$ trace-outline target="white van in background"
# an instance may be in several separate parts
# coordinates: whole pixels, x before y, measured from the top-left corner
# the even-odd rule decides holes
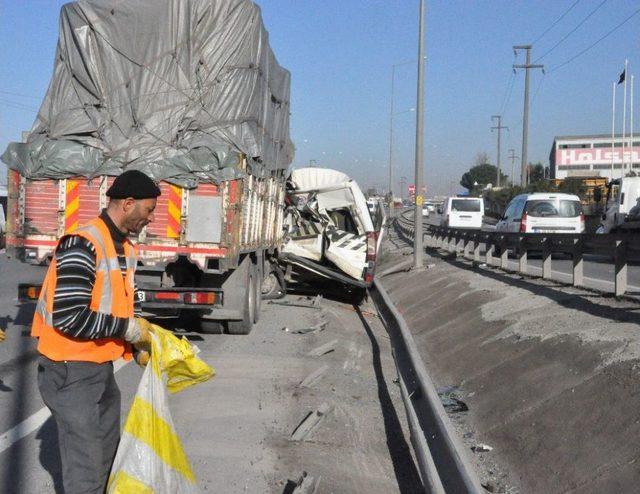
[[[484,214],[484,202],[482,198],[474,197],[448,197],[444,202],[442,209],[441,226],[456,228],[481,229],[482,225],[482,221]]]
[[[513,198],[508,205],[503,216],[496,225],[496,231],[503,232],[542,233],[583,233],[585,229],[585,221],[579,196],[560,193],[533,193],[519,195]]]

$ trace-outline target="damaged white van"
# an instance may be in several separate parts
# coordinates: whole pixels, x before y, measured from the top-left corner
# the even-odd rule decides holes
[[[293,171],[287,184],[287,209],[285,215],[285,225],[288,234],[280,256],[287,266],[287,277],[307,278],[311,275],[317,278],[336,281],[348,286],[363,289],[371,285],[374,274],[377,254],[381,243],[383,226],[386,219],[382,205],[378,203],[375,211],[371,214],[367,201],[358,184],[342,172],[321,168],[302,168]]]

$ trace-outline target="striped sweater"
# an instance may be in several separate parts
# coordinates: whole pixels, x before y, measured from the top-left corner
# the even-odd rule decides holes
[[[96,253],[94,245],[83,237],[70,235],[62,239],[55,253],[57,273],[57,282],[53,305],[53,326],[59,331],[77,339],[122,338],[127,328],[128,319],[96,312],[90,308],[91,296],[96,275]],[[126,260],[122,243],[126,237],[115,226],[104,210],[100,216],[108,226],[115,244],[123,276],[126,272]],[[135,303],[135,312],[139,315],[140,305],[136,290]]]

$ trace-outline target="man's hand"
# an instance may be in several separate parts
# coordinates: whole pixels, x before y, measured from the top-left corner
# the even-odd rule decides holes
[[[151,347],[151,323],[143,318],[132,318],[130,321],[124,336],[124,339],[130,343],[139,350],[143,350],[150,353]]]
[[[134,358],[136,362],[140,367],[145,368],[148,363],[150,359],[150,353],[146,351],[142,350],[139,350],[134,352]]]

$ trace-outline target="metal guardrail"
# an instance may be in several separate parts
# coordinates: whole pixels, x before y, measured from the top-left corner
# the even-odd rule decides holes
[[[478,494],[484,492],[476,473],[467,456],[466,450],[453,429],[435,388],[429,376],[412,335],[404,319],[395,307],[389,296],[379,280],[375,280],[369,293],[384,323],[389,335],[399,379],[400,388],[408,419],[412,444],[417,460],[425,493],[433,494],[458,493]]]
[[[518,261],[517,271],[523,274],[531,275],[527,270],[527,259],[528,251],[538,251],[542,253],[542,278],[551,279],[551,258],[553,253],[563,253],[571,255],[573,261],[572,278],[572,286],[584,286],[584,254],[593,254],[611,257],[614,261],[614,292],[616,296],[623,296],[628,290],[627,267],[630,260],[640,260],[640,233],[590,234],[579,234],[511,233],[452,228],[428,225],[425,234],[427,238],[426,245],[433,248],[441,248],[451,252],[461,253],[464,257],[478,262],[482,260],[488,265],[508,270],[508,252],[514,253]],[[413,223],[408,217],[408,212],[404,212],[396,219],[396,228],[408,238],[413,238]],[[484,259],[481,259],[481,245],[485,245]]]

